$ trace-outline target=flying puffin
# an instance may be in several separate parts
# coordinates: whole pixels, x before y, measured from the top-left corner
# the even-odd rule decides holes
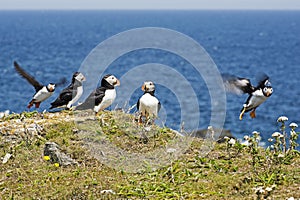
[[[144,93],[138,100],[137,104],[137,108],[139,111],[139,122],[142,123],[142,119],[144,116],[148,120],[152,118],[156,118],[160,109],[161,105],[159,101],[155,96],[154,94],[155,92],[155,86],[153,82],[151,81],[145,81],[141,88],[144,92]]]
[[[66,106],[66,109],[70,109],[72,105],[73,104],[80,98],[83,92],[83,89],[82,82],[85,81],[85,78],[83,74],[79,72],[75,72],[73,75],[71,84],[69,86],[62,90],[62,91],[54,102],[51,103],[51,105],[50,109]]]
[[[120,82],[115,76],[111,74],[107,74],[102,78],[101,82],[101,86],[94,90],[87,98],[83,103],[76,107],[76,110],[78,110],[93,109],[97,115],[99,111],[103,110],[108,107],[112,104],[116,97],[116,93],[115,86],[119,86]]]
[[[251,111],[250,114],[251,118],[255,118],[256,116],[255,111],[258,106],[259,106],[271,96],[273,92],[273,89],[269,80],[269,77],[265,74],[261,74],[263,75],[259,78],[259,82],[257,87],[252,85],[249,79],[237,77],[233,75],[231,75],[225,74],[227,75],[222,75],[225,87],[228,91],[237,94],[241,94],[245,93],[249,94],[249,96],[244,104],[240,114],[239,119],[242,120],[244,113],[247,112]]]
[[[23,69],[22,69],[16,61],[14,61],[14,66],[16,71],[32,85],[33,85],[36,91],[36,92],[33,96],[32,100],[29,103],[27,107],[27,108],[31,108],[35,103],[35,108],[39,108],[41,102],[45,100],[50,97],[53,93],[55,89],[55,85],[54,83],[50,83],[46,86],[45,86],[41,84],[37,81],[29,74]]]

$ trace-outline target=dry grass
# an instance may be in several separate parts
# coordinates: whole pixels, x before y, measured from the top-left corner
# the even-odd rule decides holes
[[[215,144],[213,150],[204,157],[200,156],[204,141],[194,138],[186,139],[179,136],[170,129],[153,126],[149,127],[144,127],[135,123],[133,116],[116,111],[112,112],[104,111],[100,116],[95,117],[88,114],[65,112],[54,114],[46,113],[42,116],[36,113],[29,113],[11,116],[0,122],[0,144],[1,148],[0,157],[2,158],[8,153],[13,154],[6,164],[1,163],[0,174],[0,197],[4,199],[119,199],[123,198],[136,199],[252,199],[259,198],[254,189],[260,186],[265,188],[275,184],[276,186],[270,193],[267,198],[274,199],[285,199],[289,197],[300,198],[300,156],[295,154],[290,163],[282,164],[275,175],[266,174],[263,165],[254,172],[251,163],[251,155],[247,148],[240,149],[234,148],[230,149],[230,158],[225,144]],[[57,167],[48,161],[43,160],[43,149],[46,141],[53,141],[60,145],[63,150],[79,163],[78,165],[63,167]],[[41,129],[30,132],[25,127],[31,127],[35,122]],[[133,163],[126,163],[127,155]],[[156,164],[152,160],[165,162]],[[179,149],[184,151],[176,154]],[[264,150],[260,149],[262,156]],[[22,121],[18,120],[22,117]]]

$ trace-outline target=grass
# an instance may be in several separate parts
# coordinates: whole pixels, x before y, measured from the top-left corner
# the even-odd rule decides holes
[[[300,198],[299,190],[300,186],[300,158],[299,153],[284,157],[284,162],[271,162],[267,157],[271,155],[267,150],[257,147],[255,157],[255,168],[253,164],[253,150],[249,147],[243,147],[238,143],[230,147],[226,143],[220,144],[216,143],[208,155],[202,158],[200,150],[204,140],[197,138],[191,138],[178,157],[171,151],[162,155],[166,161],[158,165],[151,163],[150,155],[157,155],[152,153],[162,149],[177,149],[182,148],[176,143],[185,143],[184,139],[166,127],[161,128],[156,126],[146,127],[136,124],[133,116],[116,111],[110,112],[106,111],[101,113],[98,117],[77,115],[71,112],[64,112],[54,115],[46,112],[43,116],[37,113],[29,113],[10,116],[0,122],[0,144],[1,148],[0,157],[2,158],[8,153],[14,155],[3,165],[1,161],[0,176],[0,196],[4,199],[125,199],[256,199],[269,198],[273,199]],[[57,142],[64,152],[77,161],[78,165],[62,167],[43,159],[43,149],[46,141]],[[107,153],[106,144],[111,144],[116,148],[131,155],[147,155],[144,160],[134,160],[133,167],[143,168],[139,171],[129,172],[123,164],[124,157],[119,151]],[[19,127],[30,127],[32,123],[36,123],[43,129],[31,133]],[[113,162],[107,164],[105,161],[112,157]],[[257,192],[259,187],[264,189],[264,193]],[[96,149],[101,142],[103,149]],[[271,192],[266,192],[267,187],[272,188]]]

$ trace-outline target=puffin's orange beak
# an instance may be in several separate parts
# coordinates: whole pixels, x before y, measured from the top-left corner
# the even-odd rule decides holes
[[[146,85],[144,83],[141,88],[143,92],[144,91],[146,90]]]
[[[50,93],[51,92],[53,92],[55,88],[52,86],[49,88]]]
[[[120,82],[117,78],[116,84],[115,82],[115,86],[120,86]]]
[[[268,97],[272,95],[272,90],[268,88],[266,92],[266,96]]]

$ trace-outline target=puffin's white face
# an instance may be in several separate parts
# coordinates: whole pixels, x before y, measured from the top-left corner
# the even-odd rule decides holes
[[[264,87],[263,90],[263,94],[267,97],[271,96],[273,92],[273,91],[272,87]]]
[[[53,92],[55,89],[55,84],[51,83],[50,82],[47,86],[48,90],[51,92]]]
[[[120,81],[113,75],[110,76],[104,79],[108,82],[108,83],[114,86],[119,86],[120,85]]]
[[[145,83],[143,84],[141,89],[146,92],[151,92],[155,90],[155,86],[153,82],[151,81],[145,81],[147,82],[143,82]]]
[[[263,94],[267,97],[271,96],[273,92],[272,85],[271,87],[271,82],[268,80],[267,79],[264,85],[266,86],[263,88]]]
[[[82,82],[86,80],[85,76],[81,73],[80,73],[74,78],[80,82]]]

